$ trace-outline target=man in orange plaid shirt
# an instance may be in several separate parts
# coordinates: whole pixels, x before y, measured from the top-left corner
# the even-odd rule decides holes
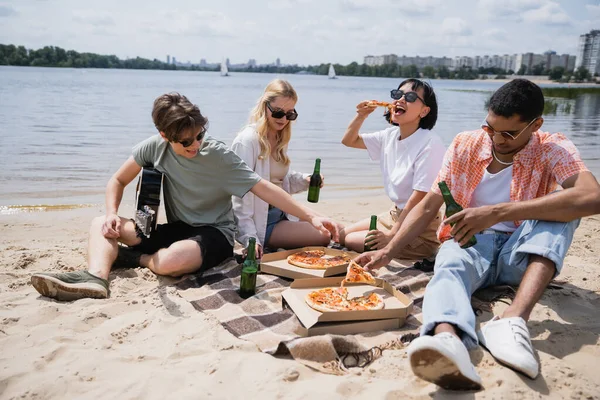
[[[443,243],[436,258],[434,275],[426,290],[423,306],[423,324],[420,337],[413,341],[408,349],[411,368],[416,375],[447,389],[481,389],[481,379],[470,361],[468,350],[480,343],[499,361],[533,379],[538,376],[539,369],[526,324],[532,310],[549,283],[560,271],[580,218],[600,213],[600,186],[594,176],[586,168],[572,142],[560,133],[551,134],[540,130],[543,123],[544,98],[540,88],[528,80],[516,79],[500,87],[490,99],[488,114],[480,129],[461,133],[454,139],[444,158],[444,163],[436,181],[427,195],[408,215],[397,234],[384,249],[363,254],[356,260],[368,269],[375,269],[388,264],[393,256],[422,232],[436,215],[444,201],[437,183],[445,181],[456,201],[463,207],[462,211],[446,219],[438,231],[439,238]],[[501,316],[496,316],[479,330],[475,330],[476,320],[470,301],[472,293],[478,289],[499,284],[520,286],[514,300]],[[478,243],[471,247],[462,248],[474,234]]]

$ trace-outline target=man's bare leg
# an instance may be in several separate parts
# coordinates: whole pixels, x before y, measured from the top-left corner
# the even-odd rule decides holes
[[[534,380],[539,375],[539,366],[526,324],[535,305],[554,276],[556,271],[555,264],[548,259],[537,255],[530,255],[528,265],[514,300],[510,306],[506,309],[500,318],[496,317],[484,325],[478,333],[479,342],[489,350],[496,359],[511,368],[523,373]]]
[[[203,261],[202,254],[199,244],[193,240],[182,240],[172,244],[167,248],[161,249],[155,253],[150,255],[143,254],[140,259],[140,265],[148,268],[156,274],[176,277],[188,273],[196,272],[201,266]]]
[[[136,236],[135,223],[129,219],[121,217],[121,228],[120,237],[117,239],[106,238],[102,233],[102,227],[105,217],[98,217],[93,220],[90,228],[88,244],[88,272],[103,279],[108,279],[112,264],[116,260],[118,252],[118,242],[131,246],[139,244],[142,240]]]
[[[520,317],[527,321],[535,305],[540,299],[549,283],[553,278],[556,272],[556,268],[554,263],[548,259],[537,255],[530,255],[529,264],[512,304],[504,311],[502,318],[516,317]]]
[[[109,283],[107,279],[112,265],[118,254],[117,239],[105,238],[102,232],[102,226],[106,217],[97,217],[92,222],[89,239],[88,252],[88,271],[81,270],[63,273],[37,273],[32,275],[31,280],[32,285],[41,295],[63,301],[70,301],[85,298],[106,298],[108,294]],[[136,237],[134,222],[121,218],[120,236],[118,240],[130,245],[138,244],[141,240]]]

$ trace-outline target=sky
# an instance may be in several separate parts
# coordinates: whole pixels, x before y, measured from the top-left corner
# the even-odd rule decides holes
[[[121,58],[141,56],[145,58],[165,60],[168,53],[179,61],[197,63],[203,58],[210,62],[218,62],[227,57],[233,63],[242,63],[253,57],[259,64],[274,62],[277,57],[285,64],[311,65],[330,62],[344,64],[355,61],[361,63],[366,55],[396,54],[400,56],[468,56],[553,51],[576,55],[579,36],[593,29],[600,29],[600,0],[219,0],[215,1],[199,0],[0,0],[0,43],[20,45],[33,49],[51,45],[83,52],[114,54]]]

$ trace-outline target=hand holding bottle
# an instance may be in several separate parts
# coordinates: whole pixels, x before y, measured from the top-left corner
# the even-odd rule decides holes
[[[321,189],[324,185],[324,179],[325,179],[323,175],[321,174],[320,173],[321,180],[320,187]],[[306,177],[305,180],[310,184],[312,175],[310,175]]]
[[[255,255],[256,259],[261,259],[263,254],[263,250],[262,246],[258,243],[256,243],[255,246]],[[248,249],[246,248],[245,247],[242,251],[242,255],[244,259],[246,258],[248,253]]]
[[[367,245],[370,250],[375,250],[384,248],[391,240],[393,236],[392,236],[390,232],[386,233],[378,230],[372,230],[367,233],[365,240],[365,250],[367,250]]]

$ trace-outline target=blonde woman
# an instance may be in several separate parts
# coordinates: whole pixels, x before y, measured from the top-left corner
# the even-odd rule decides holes
[[[232,150],[253,170],[264,179],[271,182],[291,194],[308,190],[310,175],[290,170],[290,160],[287,154],[288,144],[291,138],[292,122],[299,116],[295,108],[298,97],[292,85],[285,80],[275,79],[268,84],[250,115],[249,124],[239,132],[232,145]],[[238,228],[237,241],[246,247],[251,236],[257,239],[257,257],[262,257],[263,248],[294,248],[306,246],[327,246],[330,241],[330,236],[320,232],[309,224],[272,206],[250,192],[242,198],[233,197],[234,213],[238,220]]]

